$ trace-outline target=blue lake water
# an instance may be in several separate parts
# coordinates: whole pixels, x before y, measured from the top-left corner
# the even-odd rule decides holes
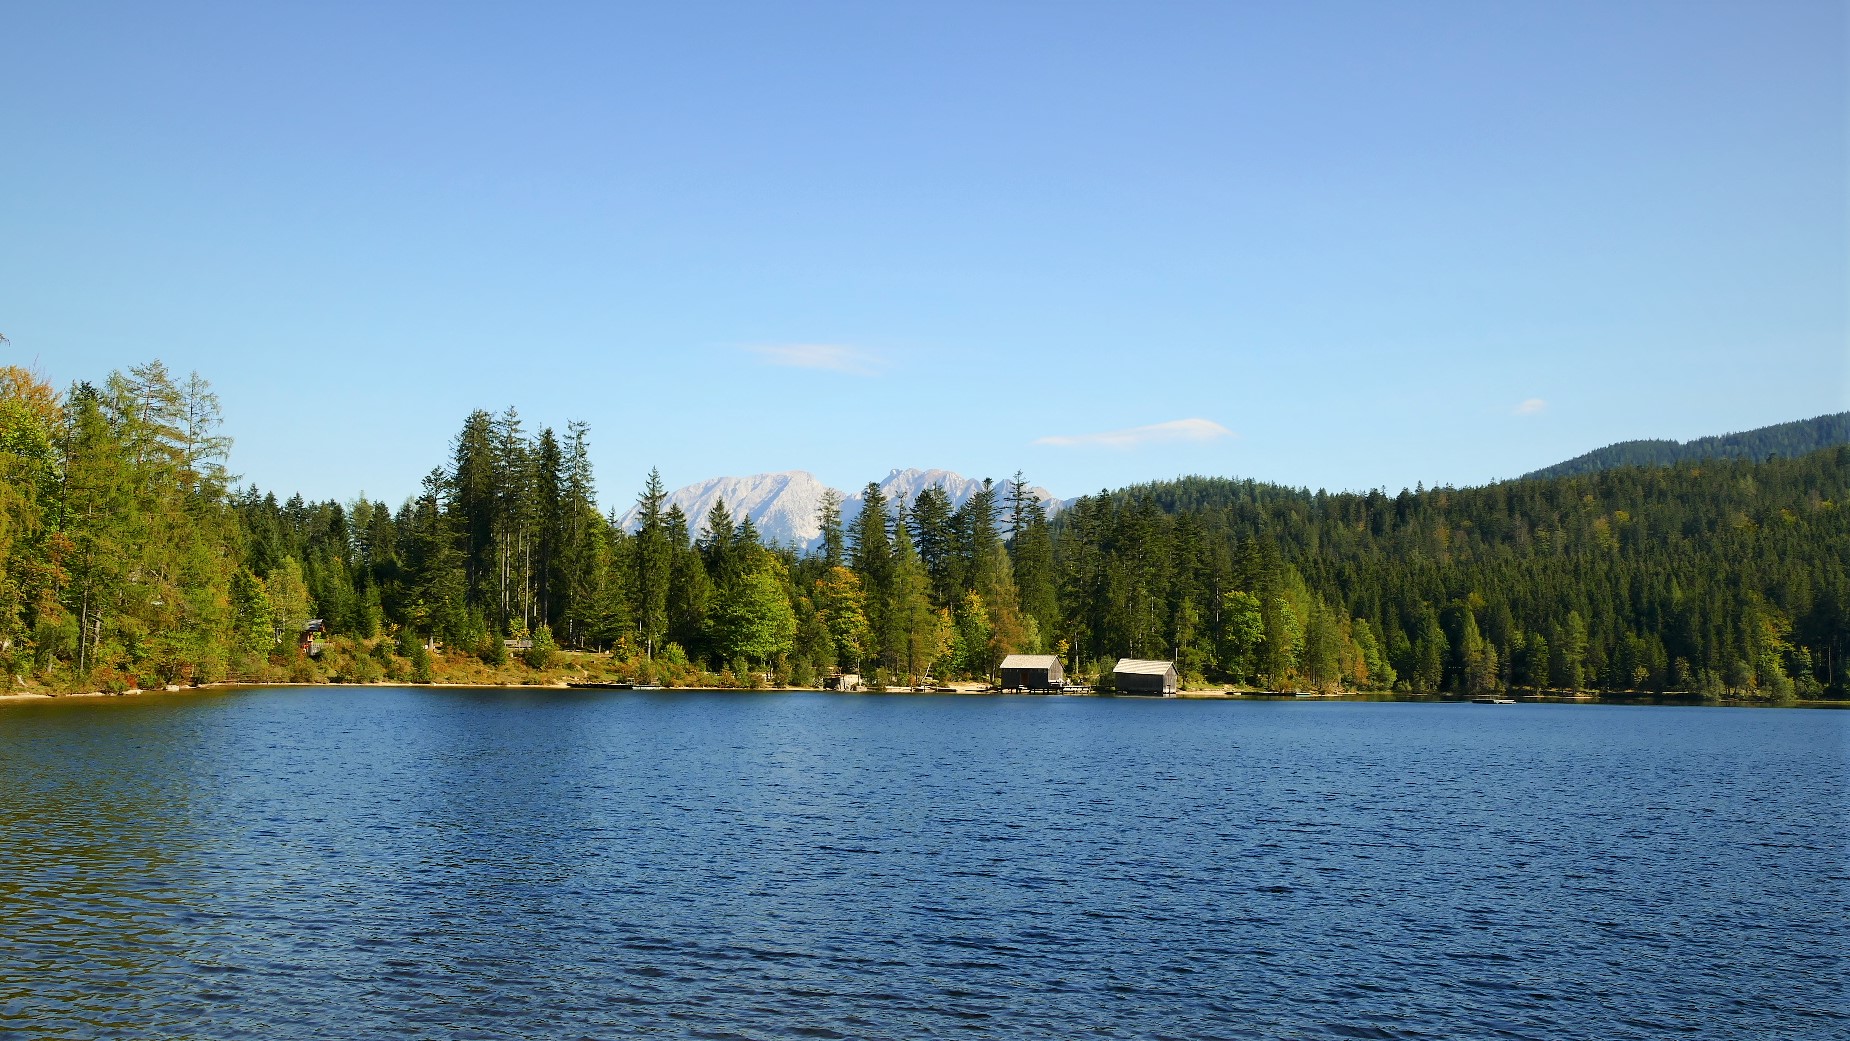
[[[34,1037],[771,1038],[1842,1038],[1850,1035],[1844,978],[1850,966],[1850,713],[1691,708],[329,688],[0,705],[0,1033]]]

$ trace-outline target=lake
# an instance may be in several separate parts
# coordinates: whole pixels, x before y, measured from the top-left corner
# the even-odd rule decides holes
[[[0,1031],[35,1037],[774,1038],[1839,1038],[1850,1035],[1844,986],[1850,914],[1850,713],[1751,709],[326,687],[0,705]]]

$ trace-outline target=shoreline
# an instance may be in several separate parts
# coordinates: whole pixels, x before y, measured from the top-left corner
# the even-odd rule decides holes
[[[86,691],[62,693],[32,692],[0,692],[0,705],[139,697],[168,694],[195,694],[236,689],[333,688],[380,688],[476,690],[528,690],[631,692],[608,688],[572,687],[567,680],[549,680],[545,682],[443,682],[417,683],[398,681],[355,683],[268,681],[221,681],[205,684],[115,691]],[[1404,695],[1354,692],[1305,696],[1292,692],[1205,690],[1181,692],[1172,698],[1125,695],[1126,700],[1164,701],[1216,700],[1470,704],[1470,699],[1435,695]],[[1735,700],[1707,702],[1650,698],[1561,698],[1523,700],[1523,704],[1552,704],[1610,706],[1824,709],[1850,710],[1850,700],[1795,701],[1782,704]],[[1060,694],[1009,694],[975,686],[948,692],[905,690],[843,692],[814,687],[662,687],[642,692],[659,693],[678,691],[706,693],[823,693],[853,696],[864,694],[948,694],[959,696],[1056,697]],[[1118,697],[1087,692],[1078,697]]]

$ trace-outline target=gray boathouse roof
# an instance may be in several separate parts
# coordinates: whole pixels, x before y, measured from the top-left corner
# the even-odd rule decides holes
[[[1114,669],[1114,673],[1141,675],[1165,675],[1175,668],[1174,663],[1169,661],[1142,660],[1125,658],[1118,661]]]
[[[1049,669],[1055,667],[1058,661],[1057,655],[1012,654],[1005,657],[998,668],[1005,669]]]

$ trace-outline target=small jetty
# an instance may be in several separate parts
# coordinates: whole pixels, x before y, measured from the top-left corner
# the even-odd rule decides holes
[[[630,682],[567,682],[566,687],[577,689],[640,690],[647,691],[664,689],[661,685],[653,684],[641,684]]]

